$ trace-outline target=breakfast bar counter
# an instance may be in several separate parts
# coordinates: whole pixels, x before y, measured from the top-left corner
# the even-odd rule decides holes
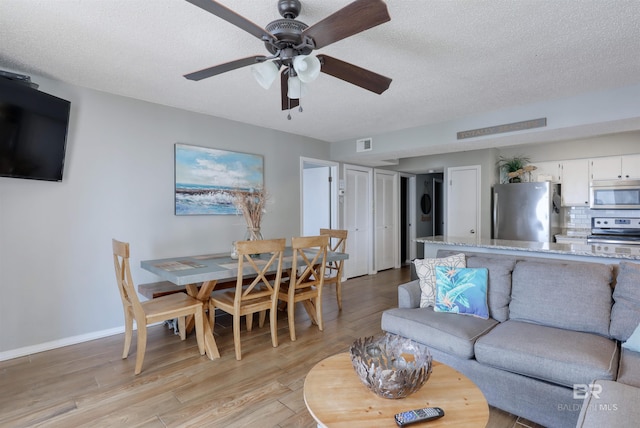
[[[424,257],[434,257],[439,249],[466,251],[485,253],[505,254],[569,260],[586,261],[618,264],[620,260],[635,261],[640,261],[640,245],[582,244],[572,244],[507,240],[435,236],[417,238],[416,242],[424,244]]]

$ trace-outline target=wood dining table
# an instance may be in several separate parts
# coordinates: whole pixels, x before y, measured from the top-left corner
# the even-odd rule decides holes
[[[189,295],[203,302],[204,308],[208,307],[208,301],[218,282],[227,282],[238,278],[238,261],[227,254],[206,254],[208,255],[187,256],[141,261],[141,268],[157,275],[165,280],[172,282],[178,288],[183,287]],[[207,355],[210,359],[219,358],[220,356],[208,317],[204,317],[205,321],[204,326],[205,350]],[[282,270],[291,268],[293,260],[293,250],[287,246],[283,257]],[[327,252],[327,261],[336,261],[348,259],[348,254],[339,252]],[[255,257],[256,263],[265,263],[270,259],[271,254],[260,254]],[[246,268],[247,276],[253,272],[250,268]]]

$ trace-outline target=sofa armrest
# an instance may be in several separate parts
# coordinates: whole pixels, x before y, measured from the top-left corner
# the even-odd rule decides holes
[[[617,381],[622,383],[640,388],[640,353],[625,348],[621,348],[621,355],[618,373]]]
[[[586,394],[576,426],[579,428],[591,428],[629,426],[635,425],[640,417],[640,409],[637,404],[640,400],[640,389],[614,381],[600,380],[595,380],[591,386],[593,393]]]
[[[410,282],[402,284],[398,286],[398,308],[417,308],[420,306],[421,288],[420,290],[419,280],[415,280]]]

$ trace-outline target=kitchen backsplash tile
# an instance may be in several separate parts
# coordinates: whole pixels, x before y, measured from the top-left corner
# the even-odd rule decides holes
[[[584,229],[591,227],[591,210],[587,207],[565,207],[564,212],[564,223],[563,227],[568,228]]]
[[[591,217],[640,217],[640,210],[592,210],[587,207],[564,207],[563,222],[562,227],[566,229],[591,229]]]

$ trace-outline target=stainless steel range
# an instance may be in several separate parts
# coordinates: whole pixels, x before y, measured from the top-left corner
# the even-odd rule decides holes
[[[633,245],[640,245],[640,218],[634,217],[593,217],[591,233],[587,238],[587,242],[591,244]]]

